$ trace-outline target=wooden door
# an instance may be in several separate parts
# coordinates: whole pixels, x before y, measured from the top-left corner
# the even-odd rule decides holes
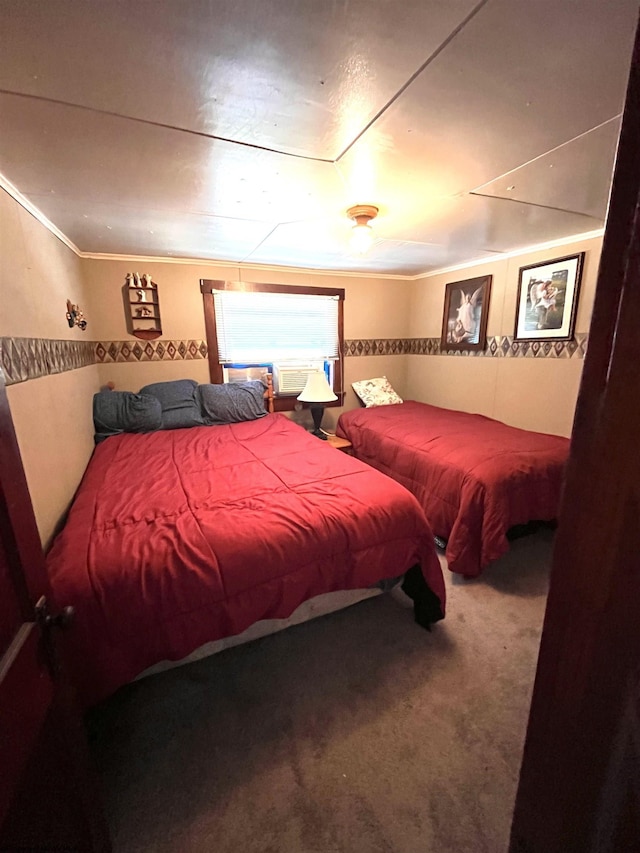
[[[575,420],[570,461],[554,553],[551,582],[512,830],[510,853],[635,853],[640,850],[640,38],[637,34],[602,254],[588,349]]]
[[[0,369],[0,850],[31,850],[109,851],[110,847],[106,827],[95,793],[95,785],[91,778],[81,722],[56,660],[54,643],[55,621],[45,608],[49,593],[42,551],[8,406],[3,375]]]

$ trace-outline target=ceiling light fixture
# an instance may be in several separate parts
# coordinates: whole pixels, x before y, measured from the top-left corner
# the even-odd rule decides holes
[[[373,219],[377,216],[379,208],[373,205],[355,205],[347,210],[347,216],[352,219],[355,223],[353,227],[350,242],[351,247],[353,251],[359,254],[364,254],[370,248],[374,241],[374,233],[369,223]]]

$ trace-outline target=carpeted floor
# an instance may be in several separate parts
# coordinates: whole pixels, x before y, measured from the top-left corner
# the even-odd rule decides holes
[[[93,711],[88,719],[91,745],[100,774],[116,852],[198,853],[501,853],[506,850],[545,603],[552,533],[543,531],[513,543],[511,552],[472,583],[447,574],[448,618],[428,633],[412,622],[412,613],[387,595],[128,686]]]

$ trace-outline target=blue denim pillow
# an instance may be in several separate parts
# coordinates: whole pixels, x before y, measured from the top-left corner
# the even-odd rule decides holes
[[[119,391],[104,391],[95,394],[93,400],[93,414],[96,444],[110,436],[126,432],[147,432],[160,429],[162,424],[162,412],[161,405],[158,399],[152,396]]]
[[[258,419],[265,416],[264,395],[265,387],[261,381],[255,380],[245,382],[222,384],[203,384],[197,387],[202,413],[208,425],[220,425]]]
[[[198,384],[195,380],[187,379],[149,384],[140,390],[140,394],[153,396],[160,402],[162,413],[162,429],[169,429],[186,428],[194,426],[204,426],[206,422],[201,413],[199,400],[196,395]]]

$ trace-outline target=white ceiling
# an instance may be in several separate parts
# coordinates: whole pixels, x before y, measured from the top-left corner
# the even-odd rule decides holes
[[[0,0],[0,172],[83,252],[203,258],[262,264],[411,275],[595,230],[603,225],[639,3],[629,0],[289,0]],[[349,253],[347,208],[359,202],[379,205],[375,245],[363,258]]]

